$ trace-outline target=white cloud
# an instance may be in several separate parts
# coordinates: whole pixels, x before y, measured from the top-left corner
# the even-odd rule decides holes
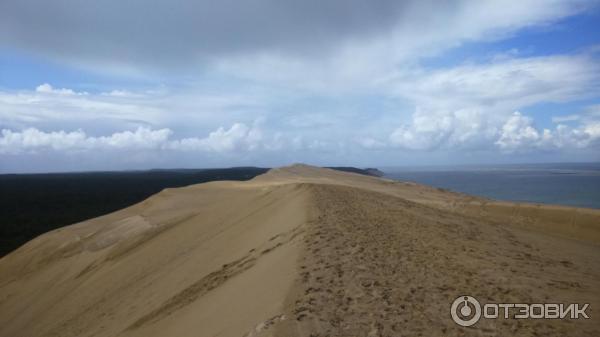
[[[580,149],[590,148],[597,144],[597,125],[588,117],[597,115],[597,107],[577,114],[583,117],[570,127],[559,125],[553,130],[539,130],[530,116],[512,113],[529,105],[544,102],[566,102],[587,97],[600,82],[600,66],[594,58],[584,55],[519,58],[504,57],[487,62],[433,70],[417,67],[412,72],[398,71],[377,84],[380,89],[376,98],[401,100],[406,107],[415,107],[411,115],[389,109],[373,119],[362,118],[360,111],[319,112],[311,111],[313,95],[301,93],[274,95],[270,88],[250,86],[234,94],[222,93],[211,95],[200,88],[174,94],[166,90],[137,92],[121,90],[82,94],[67,88],[56,89],[48,84],[41,85],[34,91],[0,92],[0,127],[6,129],[2,139],[2,153],[29,153],[46,149],[54,151],[131,150],[211,153],[217,155],[232,153],[253,153],[257,156],[267,152],[283,153],[283,149],[313,153],[331,153],[344,150],[358,143],[362,149],[393,152],[403,148],[415,151],[458,151],[516,152],[575,148]],[[39,130],[76,130],[81,128],[94,134],[90,135],[80,131],[43,132]],[[270,124],[250,122],[266,116]],[[130,130],[102,136],[96,135],[123,129]],[[100,130],[99,125],[106,121],[115,121]],[[282,114],[277,110],[282,107],[291,113]],[[305,104],[297,109],[292,109],[298,102]],[[344,101],[349,96],[332,96]],[[198,137],[198,132],[207,136]]]
[[[556,127],[556,131],[554,135],[554,142],[555,146],[577,148],[593,148],[600,149],[600,105],[595,104],[585,107],[580,113],[576,114],[577,118],[577,124],[573,126],[560,124]]]
[[[120,97],[111,97],[80,92],[65,88],[57,89],[48,84],[42,84],[33,91],[25,90],[13,92],[5,91],[0,91],[0,126],[21,129],[29,127],[45,128],[49,125],[55,126],[59,124],[63,127],[68,127],[72,125],[76,127],[86,127],[103,123],[112,123],[122,127],[123,122],[137,121],[141,124],[148,124],[157,123],[161,112],[155,101],[156,97],[147,96],[124,99]]]
[[[254,120],[260,118],[260,115],[243,116],[242,111],[246,113],[257,111],[271,99],[264,93],[248,93],[241,89],[231,92],[206,92],[193,87],[182,88],[176,93],[165,89],[132,91],[124,90],[116,90],[97,93],[78,92],[67,88],[57,89],[46,83],[33,90],[5,91],[0,90],[0,128],[23,129],[31,127],[41,129],[74,129],[81,128],[101,133],[116,129],[134,129],[140,126],[158,128],[168,127],[179,131],[183,128],[197,128],[200,124],[203,132],[223,124],[232,124],[241,120]]]
[[[418,106],[411,119],[410,124],[403,125],[393,131],[389,137],[390,145],[412,150],[424,150],[428,151],[440,149],[478,149],[486,147],[493,141],[498,129],[497,118],[488,114],[480,107],[476,107],[454,110],[441,110],[435,109],[429,110]]]
[[[395,87],[395,95],[412,101],[416,107],[411,119],[391,132],[388,139],[390,145],[413,150],[459,149],[466,150],[492,149],[496,146],[503,151],[548,147],[550,143],[561,148],[566,143],[580,147],[591,142],[567,142],[565,136],[562,142],[550,141],[549,137],[559,137],[548,130],[537,130],[533,125],[533,119],[513,112],[529,105],[545,102],[566,102],[587,97],[594,94],[589,90],[600,84],[600,63],[585,55],[524,58],[520,59],[504,58],[488,63],[464,65],[447,69],[428,71],[421,69],[415,74],[399,74],[388,79]],[[559,118],[554,122],[565,122],[567,117]],[[578,120],[571,115],[568,120]]]
[[[36,92],[44,94],[66,95],[86,95],[89,93],[85,92],[76,92],[71,89],[63,88],[54,88],[49,84],[47,82],[36,87]]]
[[[255,150],[262,147],[263,136],[261,131],[256,125],[251,128],[242,123],[236,123],[227,130],[221,126],[215,131],[211,132],[206,138],[187,138],[172,142],[167,146],[172,149],[191,151],[198,150],[202,151],[227,152],[244,150],[249,151]]]
[[[501,149],[510,151],[529,148],[538,144],[544,139],[548,139],[550,137],[549,132],[547,129],[541,134],[533,127],[531,118],[524,116],[522,116],[520,112],[514,112],[513,114],[502,127],[499,134],[499,138],[495,143]]]
[[[594,145],[594,144],[600,137],[597,131],[597,123],[592,125],[584,125],[574,128],[564,125],[558,125],[555,131],[550,134],[547,140],[549,144],[544,144],[547,146],[551,146],[559,148],[575,149],[580,148],[586,148]]]
[[[515,112],[506,122],[500,131],[499,138],[495,143],[503,152],[529,152],[540,150],[582,149],[595,147],[600,139],[600,121],[587,121],[582,123],[575,127],[571,127],[563,124],[558,124],[554,130],[536,128],[532,119]]]
[[[422,69],[412,73],[399,73],[389,78],[386,84],[394,86],[395,95],[405,97],[420,103],[433,102],[429,104],[453,108],[460,108],[466,105],[504,106],[523,106],[542,101],[562,102],[591,95],[590,88],[597,87],[600,81],[600,65],[595,58],[584,55],[575,55],[571,56],[552,56],[504,59],[488,63],[470,64],[439,70],[427,71]]]
[[[408,126],[402,126],[394,131],[389,137],[392,144],[405,148],[413,150],[427,150],[438,147],[450,134],[454,127],[454,121],[451,116],[443,114],[437,114],[429,112],[424,112],[418,108],[413,116],[412,125]]]
[[[507,116],[503,115],[493,117],[477,111],[469,111],[461,110],[446,114],[425,113],[421,110],[417,110],[410,125],[404,125],[390,133],[388,144],[375,139],[360,144],[369,150],[371,143],[378,144],[378,148],[388,147],[397,147],[415,151],[458,150],[464,151],[479,150],[494,152],[496,149],[504,153],[518,153],[544,151],[556,151],[574,149],[598,149],[600,138],[600,119],[589,119],[581,120],[576,126],[568,126],[560,123],[553,129],[536,127],[533,119],[517,111]]]
[[[106,96],[119,97],[128,98],[140,97],[144,96],[141,94],[137,94],[130,91],[122,90],[111,90],[113,91],[105,92],[101,93],[101,95]]]
[[[22,131],[15,131],[4,129],[1,131],[2,137],[0,137],[0,153],[8,154],[33,153],[40,151],[52,150],[59,151],[74,152],[117,149],[136,150],[157,149],[161,148],[167,141],[172,132],[168,129],[153,130],[141,127],[133,131],[126,131],[113,133],[109,136],[93,137],[87,135],[84,131],[80,130],[70,132],[62,131],[55,131],[47,132],[41,131],[35,128],[29,128]]]
[[[172,133],[172,130],[167,129],[152,130],[148,128],[140,127],[133,131],[126,131],[114,133],[110,136],[104,137],[90,137],[86,140],[91,143],[92,148],[98,146],[102,148],[107,147],[121,149],[152,149],[162,147]]]
[[[144,127],[139,127],[135,130],[129,131],[116,132],[110,135],[97,137],[87,135],[84,131],[80,130],[68,132],[64,131],[55,131],[45,132],[32,127],[21,131],[2,129],[0,140],[0,154],[9,154],[32,153],[50,150],[69,153],[77,153],[99,151],[142,151],[146,150],[159,151],[187,151],[224,153],[279,149],[284,140],[280,134],[265,136],[260,128],[260,123],[256,122],[251,128],[242,123],[235,123],[228,129],[220,127],[203,138],[191,137],[180,139],[171,139],[173,131],[166,128],[154,130]]]

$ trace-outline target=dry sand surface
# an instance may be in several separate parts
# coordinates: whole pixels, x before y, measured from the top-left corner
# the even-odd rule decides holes
[[[247,182],[216,182],[166,190],[130,208],[44,234],[0,260],[0,337],[43,336],[234,336],[420,336],[457,335],[488,336],[600,336],[600,211],[565,207],[499,202],[422,186],[301,165],[272,170]],[[468,293],[483,302],[510,303],[590,303],[588,320],[524,320],[510,319],[482,320],[470,328],[460,327],[451,320],[449,309],[454,298]]]

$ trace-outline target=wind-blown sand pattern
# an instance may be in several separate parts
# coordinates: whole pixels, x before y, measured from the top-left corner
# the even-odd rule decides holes
[[[591,336],[600,334],[600,211],[565,207],[499,202],[422,186],[301,165],[272,170],[247,182],[216,182],[167,190],[124,210],[44,234],[0,260],[0,336],[375,336],[413,336],[460,335],[487,336],[525,335]],[[467,329],[452,322],[449,311],[452,300],[467,293],[485,302],[515,303],[590,303],[588,320],[483,320]]]

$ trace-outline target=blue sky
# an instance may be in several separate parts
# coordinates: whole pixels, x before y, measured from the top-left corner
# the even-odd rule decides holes
[[[0,172],[31,172],[151,168],[160,167],[276,166],[299,162],[321,165],[375,166],[582,161],[600,161],[600,7],[597,1],[521,1],[519,6],[506,6],[506,2],[434,1],[307,1],[303,2],[260,0],[251,5],[229,0],[215,5],[202,1],[129,1],[106,1],[90,10],[90,2],[24,0],[0,5]]]

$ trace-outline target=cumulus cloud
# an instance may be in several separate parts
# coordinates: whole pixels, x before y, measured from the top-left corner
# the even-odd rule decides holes
[[[38,151],[50,150],[61,151],[87,151],[113,149],[142,150],[149,149],[158,149],[164,146],[172,132],[168,129],[153,130],[141,127],[133,131],[116,132],[109,136],[93,137],[87,135],[84,131],[80,130],[70,132],[60,131],[43,132],[35,128],[29,128],[22,131],[15,131],[4,129],[1,131],[2,137],[0,137],[0,153],[11,154],[17,154],[25,152],[34,153]]]
[[[600,149],[600,105],[593,105],[585,107],[580,113],[575,115],[577,123],[574,125],[557,124],[556,131],[552,134],[553,138],[552,141],[554,146],[565,148],[591,148]]]
[[[551,134],[550,141],[550,145],[560,148],[574,149],[581,148],[593,148],[598,149],[598,142],[600,139],[600,122],[593,122],[584,124],[575,128],[564,125],[558,125],[555,131]]]
[[[574,131],[567,137],[563,126],[563,141],[556,141],[561,133],[535,129],[532,119],[515,111],[529,105],[544,102],[566,102],[591,96],[590,88],[598,88],[600,81],[600,65],[595,59],[585,55],[520,58],[504,58],[486,63],[472,64],[409,75],[404,74],[390,82],[396,85],[395,94],[413,102],[416,108],[409,121],[393,130],[388,138],[389,145],[414,150],[460,149],[465,150],[492,149],[496,147],[506,152],[532,148],[561,147],[568,143],[580,147],[591,142],[570,142],[565,139],[573,139],[578,131]],[[554,117],[556,123],[579,120],[579,116]]]
[[[505,123],[500,131],[499,138],[495,143],[497,145],[503,150],[512,150],[527,149],[540,143],[540,142],[549,141],[551,136],[549,130],[544,130],[541,134],[533,127],[531,118],[524,116],[522,116],[520,112],[514,112],[512,116]]]
[[[69,131],[42,131],[35,128],[30,128],[20,131],[5,129],[1,130],[0,145],[0,154],[10,154],[33,153],[50,150],[62,152],[75,153],[98,151],[142,151],[146,150],[165,151],[187,151],[225,153],[245,151],[278,149],[280,143],[284,141],[280,134],[265,136],[260,128],[260,123],[256,122],[250,127],[242,123],[235,123],[228,129],[220,127],[203,138],[199,137],[191,137],[179,139],[172,139],[173,131],[166,128],[153,130],[145,127],[139,127],[132,131],[115,132],[110,135],[96,137],[87,135],[83,130]]]
[[[412,128],[404,127],[395,130],[390,136],[390,146],[396,146],[412,150],[429,150],[442,149],[447,150],[458,149],[469,150],[469,139],[474,147],[470,149],[482,149],[492,151],[496,148],[505,153],[523,153],[539,151],[553,151],[567,149],[589,149],[597,147],[600,136],[600,121],[588,120],[574,127],[560,124],[553,129],[535,127],[534,119],[516,111],[505,119],[493,124],[488,121],[481,120],[483,115],[475,116],[456,114],[451,117],[441,118],[431,115],[424,115],[415,118],[415,123]]]
[[[449,116],[439,115],[435,115],[431,113],[424,113],[418,108],[417,111],[413,116],[412,124],[410,126],[404,125],[394,131],[389,138],[393,145],[397,145],[401,147],[413,150],[427,150],[438,147],[451,133],[454,126],[454,120]]]
[[[256,124],[254,127],[249,127],[242,123],[236,123],[228,129],[221,127],[212,132],[205,138],[185,138],[168,144],[169,149],[174,149],[191,151],[198,150],[203,151],[226,152],[241,150],[251,151],[256,150],[262,147],[263,136],[261,131]],[[270,146],[263,146],[267,148]]]
[[[53,88],[50,84],[46,83],[45,83],[38,86],[35,91],[38,93],[46,94],[67,95],[87,95],[87,92],[76,92],[71,89],[63,88]]]
[[[455,110],[429,110],[418,106],[409,123],[401,126],[392,132],[389,137],[389,141],[392,146],[413,150],[424,150],[428,151],[442,149],[460,149],[465,150],[486,148],[492,142],[497,133],[499,120],[498,116],[488,114],[479,107],[474,107]]]

